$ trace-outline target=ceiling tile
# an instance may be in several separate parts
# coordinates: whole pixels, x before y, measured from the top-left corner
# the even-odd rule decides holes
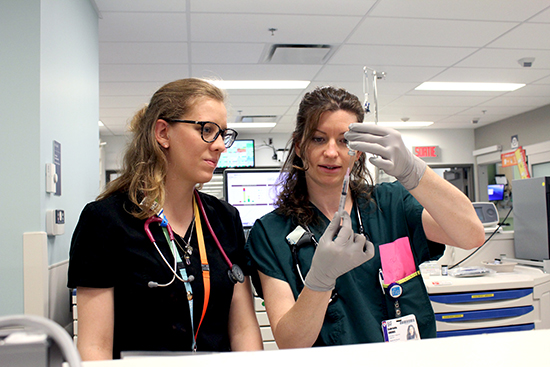
[[[99,60],[100,64],[144,64],[157,63],[161,64],[180,63],[184,63],[188,62],[188,56],[187,43],[181,42],[99,42]]]
[[[494,68],[505,68],[520,69],[523,67],[519,64],[518,60],[525,57],[536,57],[531,69],[538,69],[542,68],[550,71],[550,50],[544,50],[512,49],[502,49],[486,48],[478,51],[455,65],[458,67]]]
[[[99,88],[101,97],[102,96],[152,96],[153,93],[165,83],[161,82],[100,82]]]
[[[529,22],[537,23],[538,22],[546,23],[550,23],[550,6],[549,6],[544,10],[540,12],[540,13],[533,17],[529,19]]]
[[[523,49],[548,50],[550,47],[550,39],[541,35],[550,35],[550,24],[539,24],[525,23],[510,31],[510,32],[503,35],[488,45],[488,47],[507,48],[516,48],[520,47]]]
[[[328,63],[341,65],[352,64],[362,64],[366,66],[373,65],[410,66],[446,66],[454,64],[478,50],[477,48],[455,47],[456,48],[445,47],[398,46],[376,45],[359,45],[351,44],[341,46]]]
[[[465,0],[455,1],[427,0],[392,0],[390,1],[382,1],[371,11],[370,15],[375,16],[426,19],[451,19],[474,20],[503,21],[513,21],[520,22],[527,18],[532,16],[544,9],[549,7],[548,3],[544,1],[526,1],[522,0],[494,1]]]
[[[262,14],[289,14],[320,15],[344,15],[355,16],[365,14],[372,6],[377,1],[371,0],[349,0],[329,1],[320,4],[319,0],[302,0],[298,1],[292,0],[263,1],[253,0],[225,1],[213,0],[199,0],[192,1],[190,6],[192,12],[204,12],[228,14],[233,13]]]
[[[185,78],[189,76],[189,66],[182,64],[140,64],[136,65],[104,64],[100,66],[100,73],[101,77],[104,82],[161,82],[166,83],[175,80]]]
[[[178,42],[187,41],[187,36],[186,17],[185,13],[133,13],[135,12],[113,13],[110,12],[103,14],[103,18],[99,20],[99,37],[100,41],[118,42]]]
[[[97,4],[102,13],[109,12],[157,12],[161,10],[163,12],[182,12],[186,10],[186,1],[176,0],[157,0],[153,1],[147,0],[92,0]]]
[[[192,42],[191,47],[192,62],[195,64],[255,64],[259,62],[264,51],[265,47],[265,43],[236,43],[202,42]]]
[[[365,66],[387,75],[377,82],[379,119],[392,120],[408,117],[412,120],[429,119],[437,122],[426,129],[451,128],[476,128],[550,103],[550,3],[543,1],[506,0],[496,1],[463,0],[459,2],[435,0],[343,0],[338,2],[323,0],[238,1],[200,0],[96,0],[102,17],[99,21],[100,101],[100,117],[107,126],[99,131],[103,134],[125,134],[128,121],[159,87],[169,81],[189,76],[222,79],[283,80],[287,79],[310,80],[310,85],[305,90],[229,90],[228,114],[232,118],[239,114],[280,115],[278,125],[269,132],[292,132],[299,103],[304,94],[318,86],[331,85],[345,88],[364,101]],[[329,59],[318,65],[265,63],[263,58],[272,44],[330,44],[335,50]],[[456,92],[414,91],[415,87],[426,81],[524,82],[528,85],[514,92]],[[520,57],[536,57],[532,68],[522,68],[517,61]],[[372,73],[368,73],[368,100],[373,105]],[[481,118],[477,125],[470,124],[473,117]],[[365,118],[372,120],[375,115],[372,111]]]
[[[100,105],[102,109],[107,108],[134,108],[137,106],[148,102],[150,96],[144,95],[142,96],[100,96]]]
[[[518,68],[510,69],[476,68],[460,68],[458,67],[450,68],[446,70],[430,80],[431,81],[436,81],[455,82],[459,81],[464,82],[468,81],[483,82],[487,82],[491,83],[495,82],[516,83],[530,83],[548,75],[548,70],[544,70],[529,68],[523,68],[518,65]]]
[[[513,28],[518,23],[508,22],[487,22],[429,19],[405,19],[368,17],[354,32],[348,40],[348,43],[367,44],[424,46],[461,47],[481,47],[498,37],[503,33]]]
[[[211,14],[199,13],[191,15],[191,26],[193,30],[191,36],[193,42],[245,42],[281,44],[338,44],[343,42],[362,17],[340,16],[286,15],[271,15],[257,14],[252,16],[248,14]],[[273,35],[267,30],[272,27],[278,29]]]

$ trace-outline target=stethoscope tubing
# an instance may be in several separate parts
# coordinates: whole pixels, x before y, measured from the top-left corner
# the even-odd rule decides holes
[[[166,258],[160,250],[152,233],[149,227],[152,222],[159,223],[161,227],[165,227],[168,233],[169,246],[173,246],[172,252],[177,251],[174,245],[175,237],[172,229],[166,218],[162,210],[157,214],[147,219],[144,225],[145,232],[151,242],[155,247],[164,262],[173,274],[173,279],[168,283],[155,285],[158,286],[166,286],[172,284],[175,279],[176,278],[184,283],[188,283],[194,280],[194,278],[191,274],[187,280],[179,276],[176,271],[178,264],[176,256],[174,254],[174,266],[171,266]],[[210,223],[199,195],[198,191],[195,188],[194,193],[197,204],[204,218],[208,228],[218,248],[229,268],[229,273],[230,279],[234,282],[243,282],[242,270],[231,262],[220,243]],[[200,221],[200,217],[196,219]]]
[[[177,267],[177,260],[174,255],[174,264],[175,265],[171,266],[164,255],[160,250],[149,228],[150,223],[155,222],[163,223],[163,221],[160,217],[154,216],[147,219],[144,225],[145,231],[154,246],[164,262],[166,264],[173,274],[171,281],[161,286],[167,286],[173,283],[176,278],[184,283],[192,281],[195,278],[191,279],[185,280],[178,275],[175,270]],[[173,231],[169,223],[166,223],[166,227],[168,231],[170,240],[173,241],[174,239]]]
[[[227,264],[229,265],[230,269],[234,268],[232,263],[226,254],[217,237],[209,221],[200,198],[197,190],[194,191],[196,199],[196,200],[207,225],[209,231],[212,235],[219,249]]]

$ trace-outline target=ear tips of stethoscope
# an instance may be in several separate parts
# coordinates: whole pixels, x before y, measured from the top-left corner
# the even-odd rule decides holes
[[[188,282],[190,282],[194,281],[195,277],[193,275],[189,275],[188,278]]]
[[[151,281],[149,282],[148,283],[148,287],[150,288],[154,288],[158,287],[158,283],[156,282]]]

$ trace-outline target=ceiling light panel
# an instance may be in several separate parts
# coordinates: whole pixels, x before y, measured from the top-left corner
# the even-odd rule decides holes
[[[432,91],[513,91],[525,86],[525,84],[519,83],[481,83],[459,82],[426,82],[415,88],[415,90]]]

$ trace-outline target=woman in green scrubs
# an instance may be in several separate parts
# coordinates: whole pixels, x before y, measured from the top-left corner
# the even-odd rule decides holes
[[[441,253],[442,244],[468,249],[480,246],[484,240],[484,230],[468,198],[456,188],[435,173],[405,147],[399,133],[395,130],[365,123],[363,106],[357,97],[342,89],[323,87],[307,93],[300,104],[296,126],[290,142],[290,152],[282,170],[282,189],[277,200],[277,209],[257,220],[250,232],[246,246],[253,266],[258,270],[254,286],[264,299],[273,332],[279,348],[293,348],[317,345],[336,345],[385,341],[382,322],[403,316],[415,318],[421,338],[435,337],[435,320],[426,290],[418,271],[419,264]],[[367,169],[365,152],[371,154],[370,162],[398,180],[375,185]],[[351,163],[350,191],[343,203],[345,212],[338,214],[344,178]],[[386,255],[380,256],[380,247],[394,249],[399,261],[394,261]],[[398,283],[400,292],[391,297],[389,287]],[[389,276],[400,273],[404,276],[389,283]],[[350,149],[357,151],[355,155],[348,154]]]

